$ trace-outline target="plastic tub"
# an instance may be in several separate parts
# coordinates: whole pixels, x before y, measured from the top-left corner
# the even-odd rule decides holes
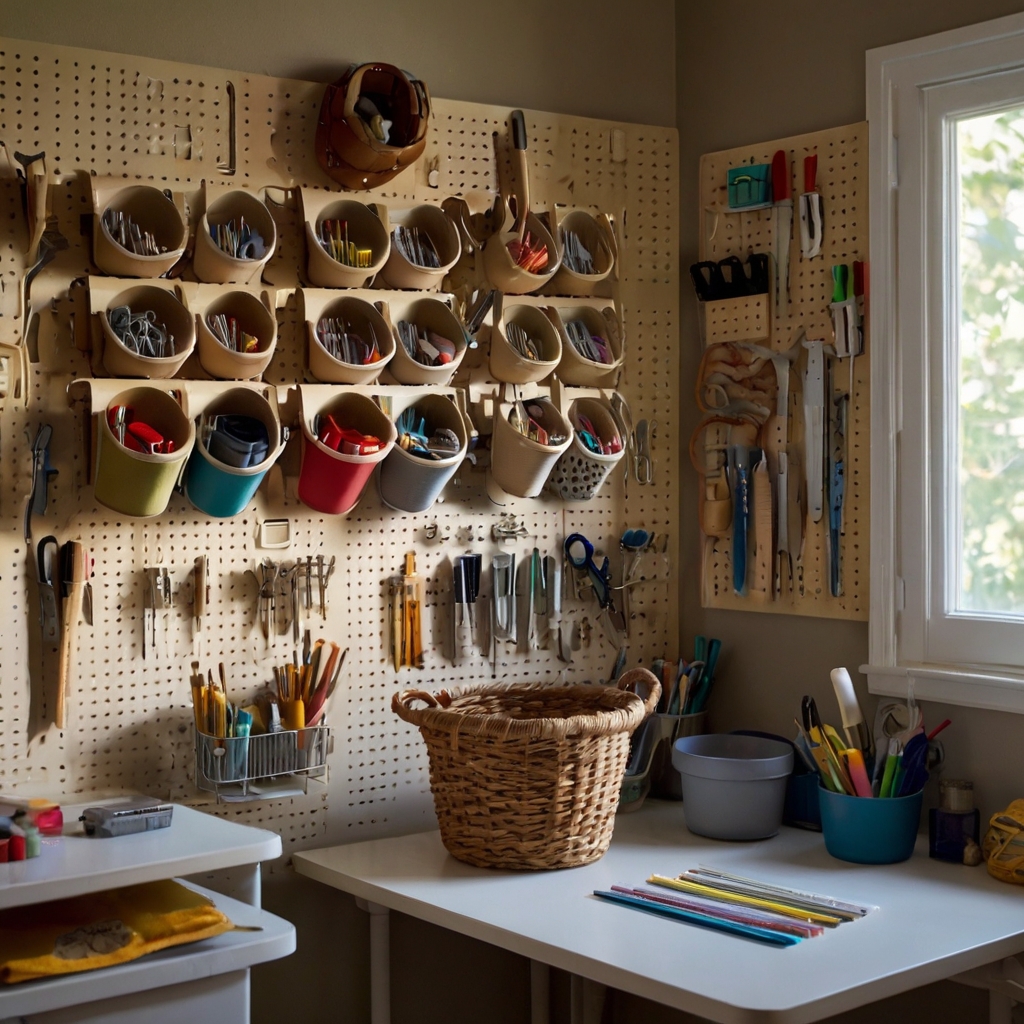
[[[129,449],[118,442],[109,425],[105,409],[98,413],[98,436],[94,484],[95,500],[116,512],[133,517],[148,518],[160,515],[165,509],[195,441],[195,427],[171,393],[155,386],[139,386],[119,393],[108,403],[108,409],[118,405],[130,406],[135,412],[136,418],[144,421],[175,443],[175,452],[168,454],[148,454]]]
[[[395,354],[390,366],[390,372],[399,383],[405,385],[447,385],[455,375],[467,351],[465,335],[462,325],[446,304],[437,299],[423,298],[415,301],[398,316],[392,309],[395,339]],[[437,366],[430,366],[420,363],[409,355],[398,334],[397,322],[403,320],[411,322],[418,327],[433,331],[452,342],[456,350],[451,362]]]
[[[140,284],[118,293],[100,313],[104,341],[103,366],[111,376],[161,379],[173,377],[192,353],[196,343],[196,321],[185,304],[173,291],[153,285]],[[150,310],[173,337],[173,354],[165,357],[151,357],[139,354],[127,347],[110,326],[110,313],[120,306],[129,306],[135,315]]]
[[[446,458],[430,461],[412,454],[395,444],[380,466],[379,484],[382,501],[391,508],[411,513],[421,512],[429,509],[460,466],[466,454],[468,443],[468,432],[462,415],[451,400],[441,395],[425,395],[414,403],[415,409],[435,428],[447,428],[455,431],[460,443],[459,451]]]
[[[461,253],[461,242],[455,225],[439,206],[425,204],[391,214],[392,239],[387,259],[379,274],[388,286],[394,289],[430,290],[438,288],[446,275],[459,260]],[[408,260],[394,243],[394,229],[398,226],[417,228],[429,236],[438,257],[439,267],[435,268],[421,266]]]
[[[384,459],[393,448],[397,433],[394,425],[371,399],[357,393],[343,393],[319,410],[321,415],[333,414],[342,426],[354,428],[379,438],[381,444],[379,452],[365,455],[347,454],[333,450],[322,443],[315,435],[312,428],[312,415],[303,409],[301,466],[298,487],[298,498],[311,509],[328,514],[344,514],[352,510],[358,502],[376,464]]]
[[[588,501],[593,499],[615,466],[625,455],[624,445],[618,452],[607,454],[592,452],[586,446],[574,430],[573,443],[562,455],[552,471],[548,484],[550,490],[566,501]],[[574,402],[570,410],[570,422],[574,421],[574,413],[578,412],[590,419],[600,435],[606,441],[614,435],[622,441],[622,431],[607,400],[598,398],[582,398]]]
[[[591,306],[561,307],[558,311],[561,323],[562,344],[561,357],[557,372],[561,381],[569,386],[602,387],[613,385],[617,377],[623,361],[621,324],[615,315],[608,319],[600,309]],[[591,335],[599,335],[608,343],[612,357],[612,363],[602,363],[582,356],[569,340],[566,324],[575,320],[582,321]]]
[[[542,380],[558,367],[562,354],[562,345],[560,333],[542,309],[530,305],[519,304],[504,306],[502,314],[491,330],[489,362],[491,373],[497,381],[521,384]],[[529,359],[521,355],[509,342],[507,332],[509,324],[515,324],[527,333],[537,344],[542,358],[538,360]]]
[[[536,291],[550,281],[560,266],[561,256],[560,250],[550,232],[535,214],[531,212],[527,216],[526,222],[527,232],[535,239],[547,246],[548,263],[545,269],[538,273],[528,271],[517,265],[508,249],[508,243],[519,238],[517,233],[507,229],[511,226],[511,218],[507,218],[503,230],[491,236],[483,248],[483,259],[488,281],[505,294],[525,294]]]
[[[215,283],[248,283],[259,276],[263,268],[272,257],[277,241],[276,223],[265,204],[255,196],[243,190],[233,190],[214,199],[203,214],[197,227],[193,266],[194,272],[200,281]],[[264,255],[258,258],[243,258],[232,256],[220,248],[211,236],[211,225],[221,226],[232,221],[239,222],[242,218],[262,237],[265,248]]]
[[[781,825],[788,777],[792,772],[794,756],[792,746],[775,740],[741,735],[712,734],[679,738],[674,745],[671,762],[680,773],[687,829],[696,834],[722,840],[758,840],[775,835]]]
[[[540,494],[553,467],[563,452],[572,444],[573,432],[571,425],[553,404],[544,399],[545,415],[543,426],[550,432],[558,431],[565,435],[565,441],[555,446],[542,444],[521,433],[512,426],[508,418],[512,408],[511,404],[501,403],[495,408],[491,445],[491,474],[495,482],[507,493],[519,497],[535,497]]]
[[[96,211],[93,234],[93,257],[98,268],[106,274],[117,277],[159,277],[172,268],[184,252],[188,236],[188,227],[174,203],[160,189],[147,185],[130,185],[121,189],[100,209]],[[113,209],[131,217],[142,230],[150,232],[164,251],[154,255],[135,254],[115,241],[102,220],[107,209]]]
[[[835,793],[819,786],[818,794],[822,830],[826,848],[831,856],[844,861],[865,864],[887,864],[905,861],[912,855],[916,841],[924,791],[907,796],[895,798],[867,798]]]
[[[204,370],[212,376],[221,379],[247,379],[260,377],[268,367],[275,352],[277,337],[277,324],[275,315],[252,293],[241,290],[228,292],[214,299],[197,318],[197,345],[199,360]],[[258,339],[257,351],[252,352],[239,352],[228,349],[215,337],[208,324],[208,317],[219,314],[236,318],[241,329]]]
[[[557,294],[576,296],[590,296],[597,286],[608,277],[614,266],[616,255],[615,241],[606,218],[596,218],[584,210],[576,210],[565,215],[558,226],[563,252],[562,262],[552,281],[551,289]],[[565,231],[572,231],[591,254],[595,272],[591,274],[579,273],[570,269],[565,258]]]
[[[375,382],[383,369],[395,355],[396,343],[389,325],[378,309],[370,303],[352,296],[343,296],[327,304],[315,321],[307,319],[308,351],[308,364],[310,372],[317,381],[328,383],[353,384],[369,384]],[[345,321],[368,343],[375,338],[381,358],[377,362],[366,364],[347,363],[329,353],[317,334],[320,319],[334,317]]]
[[[367,287],[390,256],[390,236],[374,207],[354,200],[340,200],[324,207],[314,220],[306,219],[305,224],[309,279],[318,287]],[[319,237],[321,226],[324,220],[346,221],[349,226],[349,240],[359,247],[371,249],[371,264],[367,267],[352,267],[335,260],[326,250]]]
[[[185,482],[185,494],[197,509],[213,517],[224,518],[240,514],[248,505],[265,476],[283,450],[281,427],[274,407],[265,396],[252,389],[238,388],[227,392],[205,410],[206,415],[229,414],[250,416],[261,421],[267,430],[269,445],[267,456],[258,465],[241,467],[229,465],[212,454],[201,437],[197,438],[186,469]]]

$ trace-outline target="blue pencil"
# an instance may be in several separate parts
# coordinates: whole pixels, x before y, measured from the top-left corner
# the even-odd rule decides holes
[[[792,946],[802,941],[799,937],[741,924],[663,904],[656,903],[616,892],[595,890],[594,895],[604,899],[690,923],[717,930],[777,946]]]

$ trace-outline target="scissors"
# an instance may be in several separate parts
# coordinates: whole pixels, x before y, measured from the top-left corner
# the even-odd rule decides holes
[[[658,421],[642,419],[636,424],[636,448],[634,456],[635,476],[640,485],[649,485],[653,483],[653,462],[651,454],[651,444]]]
[[[576,532],[565,539],[564,551],[571,566],[579,573],[585,573],[589,579],[601,609],[601,620],[610,641],[618,647],[625,646],[625,625],[624,618],[614,602],[612,593],[610,563],[606,556],[599,568],[594,561],[594,547],[586,537]]]

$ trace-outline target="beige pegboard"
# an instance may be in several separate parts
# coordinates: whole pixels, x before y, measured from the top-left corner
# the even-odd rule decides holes
[[[768,338],[771,328],[768,295],[756,295],[704,303],[704,341],[706,346],[732,341],[760,341]]]
[[[556,203],[611,214],[621,229],[618,292],[628,349],[620,386],[636,418],[656,419],[654,486],[624,486],[618,470],[595,500],[579,508],[545,497],[497,506],[487,499],[483,471],[465,463],[434,509],[416,516],[391,511],[381,504],[374,480],[353,513],[337,518],[314,513],[295,498],[298,446],[292,441],[270,483],[235,520],[211,520],[176,494],[165,514],[151,522],[125,520],[96,504],[87,477],[84,410],[68,408],[66,388],[75,377],[89,377],[88,355],[75,347],[69,284],[91,273],[89,175],[115,175],[182,193],[193,225],[201,207],[201,181],[243,185],[268,199],[280,240],[262,280],[278,292],[278,347],[264,380],[283,387],[304,379],[304,325],[293,289],[308,283],[297,186],[334,190],[314,160],[312,142],[323,86],[78,49],[0,40],[0,91],[6,99],[0,134],[6,153],[46,151],[54,225],[69,245],[31,284],[29,408],[0,398],[0,461],[6,471],[0,501],[0,721],[0,788],[77,800],[130,788],[204,805],[193,785],[189,663],[196,656],[204,670],[223,660],[235,696],[251,695],[270,681],[270,665],[291,658],[290,637],[262,638],[255,615],[256,586],[248,572],[261,557],[337,556],[326,623],[312,616],[312,635],[330,637],[351,650],[329,717],[336,739],[328,787],[311,782],[308,795],[279,801],[208,806],[218,814],[281,832],[287,853],[302,845],[429,821],[430,806],[423,741],[389,711],[392,693],[408,685],[437,688],[493,678],[487,656],[454,667],[442,653],[450,606],[449,559],[473,549],[489,559],[497,551],[556,553],[564,535],[579,529],[618,561],[618,537],[627,525],[669,536],[669,562],[677,567],[678,249],[677,141],[675,131],[527,111],[533,196],[541,211]],[[49,533],[82,540],[96,557],[94,625],[80,627],[66,731],[52,727],[54,652],[40,646],[35,579],[21,527],[31,477],[31,442],[41,421],[53,424],[55,468],[47,514],[33,522],[34,541]],[[354,198],[398,203],[466,196],[476,210],[490,207],[509,170],[504,157],[508,109],[436,99],[424,159],[383,187]],[[409,549],[427,580],[426,669],[396,672],[386,661],[387,577],[398,572]],[[551,650],[503,652],[493,676],[510,680],[606,680],[616,653],[602,640],[594,606],[568,597],[565,616],[593,622],[592,640],[566,671]],[[0,174],[0,341],[21,339],[17,304],[26,233],[13,166]],[[632,592],[631,665],[679,653],[676,586],[655,581]],[[161,624],[158,656],[141,659],[143,568],[168,566],[175,602]],[[210,557],[212,598],[200,640],[192,636],[189,569],[200,552]],[[285,517],[292,523],[290,548],[264,552],[256,544],[260,521]],[[492,528],[511,512],[528,532],[509,546],[493,539]],[[486,352],[480,348],[465,360],[469,373],[486,378]],[[611,134],[620,132],[625,160],[611,160]],[[481,602],[485,614],[491,583],[487,572]],[[436,189],[427,184],[430,168],[438,170]],[[472,259],[459,272],[474,281]]]
[[[788,352],[801,335],[833,344],[834,336],[829,304],[832,294],[831,266],[868,258],[867,124],[860,124],[704,155],[700,168],[701,260],[715,260],[757,252],[774,253],[773,238],[777,223],[774,208],[746,212],[727,210],[727,169],[743,164],[770,163],[776,150],[785,150],[790,162],[794,208],[790,260],[790,301],[786,315],[781,316],[773,301],[767,303],[770,309],[770,331],[748,336],[778,352]],[[785,583],[776,599],[765,602],[735,594],[732,581],[731,537],[702,539],[702,597],[704,606],[865,620],[868,614],[869,572],[868,524],[869,492],[869,364],[871,348],[865,322],[865,354],[835,363],[835,386],[850,392],[842,545],[843,595],[834,599],[829,592],[828,509],[816,525],[806,518],[803,557],[795,572],[791,590]],[[799,196],[803,189],[803,157],[817,153],[817,187],[825,201],[822,254],[808,261],[800,250]],[[801,379],[807,356],[801,350],[790,375],[789,441],[802,449]],[[771,452],[778,451],[781,434],[777,417],[772,417],[762,435],[762,445]],[[748,580],[753,577],[752,558],[748,553]],[[707,344],[726,339],[707,335]]]

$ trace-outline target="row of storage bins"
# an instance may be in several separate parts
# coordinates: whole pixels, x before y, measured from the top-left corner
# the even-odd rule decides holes
[[[163,513],[179,480],[191,504],[208,515],[227,518],[246,510],[262,480],[283,451],[287,440],[272,387],[237,387],[221,393],[196,420],[189,416],[187,393],[146,384],[122,390],[96,412],[96,447],[94,479],[96,501],[123,515],[148,518]],[[403,433],[372,398],[358,392],[340,392],[314,410],[301,409],[299,499],[312,510],[328,514],[345,514],[355,507],[378,464],[380,496],[389,507],[416,513],[428,509],[461,465],[470,445],[471,431],[462,413],[449,394],[421,392],[407,399],[410,404],[395,417]],[[564,500],[591,500],[624,453],[626,432],[606,398],[586,396],[573,401],[566,416],[547,398],[495,405],[491,443],[491,474],[500,487],[514,496],[537,496],[546,486]]]
[[[461,230],[440,205],[430,204],[390,208],[382,203],[367,204],[329,192],[301,188],[309,280],[319,287],[366,288],[379,277],[391,289],[436,290],[462,256]],[[541,266],[526,270],[515,257],[522,239],[500,231],[483,243],[483,258],[488,280],[505,293],[526,294],[548,286],[558,295],[589,296],[612,272],[618,251],[608,218],[576,209],[561,216],[552,231],[533,213],[527,220],[528,245],[547,254]],[[127,185],[98,178],[93,190],[94,210],[93,259],[103,273],[123,277],[161,277],[182,258],[188,242],[188,222],[167,192],[146,184]],[[212,283],[245,283],[257,280],[277,245],[277,225],[267,206],[249,190],[235,189],[217,195],[211,191],[196,230],[192,269],[200,281]]]
[[[243,380],[261,377],[272,361],[277,343],[277,322],[267,294],[239,289],[219,293],[197,317],[189,310],[186,294],[171,282],[143,284],[92,278],[89,288],[101,326],[103,368],[113,376],[164,379],[176,375],[195,349],[204,371],[214,378]],[[317,289],[299,290],[307,338],[307,361],[311,377],[324,383],[373,384],[386,366],[396,382],[407,385],[450,384],[467,351],[467,332],[446,301],[432,296],[374,300]],[[512,299],[498,301],[490,334],[490,371],[496,381],[520,384],[540,381],[554,372],[568,386],[607,386],[613,383],[623,362],[622,328],[611,302],[543,307]],[[120,321],[128,310],[146,331],[156,326],[169,340],[163,348],[150,349]],[[421,350],[403,331],[444,346],[445,354],[423,361]],[[228,325],[247,346],[227,338]],[[349,350],[340,344],[351,338],[361,347]]]

